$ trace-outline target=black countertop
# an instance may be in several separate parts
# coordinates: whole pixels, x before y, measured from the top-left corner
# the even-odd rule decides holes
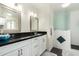
[[[11,37],[11,39],[7,41],[0,41],[0,47],[10,44],[15,43],[26,40],[37,37],[47,34],[47,32],[36,32],[37,34],[35,36],[35,32],[25,32],[27,33],[23,32],[25,33],[10,33]]]

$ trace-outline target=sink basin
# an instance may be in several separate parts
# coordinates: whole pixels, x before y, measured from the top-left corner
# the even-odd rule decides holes
[[[32,36],[38,36],[42,34],[40,34],[35,34]]]
[[[0,35],[0,41],[5,41],[10,39],[10,35],[8,34],[3,34],[5,35]]]

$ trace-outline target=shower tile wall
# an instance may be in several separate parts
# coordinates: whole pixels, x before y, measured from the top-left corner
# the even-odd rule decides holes
[[[54,47],[62,49],[70,49],[70,36],[69,23],[69,12],[66,10],[62,10],[60,11],[55,11],[54,16],[54,26],[55,36],[54,43]],[[57,39],[59,37],[62,36],[65,40],[65,42],[61,43],[58,42]]]

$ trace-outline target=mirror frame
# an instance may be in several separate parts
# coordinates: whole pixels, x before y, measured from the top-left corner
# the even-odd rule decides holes
[[[30,32],[39,31],[39,21],[38,17],[36,17],[30,16]],[[32,27],[32,20],[38,20],[37,21],[37,30],[33,30]],[[35,19],[33,19],[33,18],[34,18]]]
[[[6,9],[16,13],[18,14],[18,30],[16,29],[14,30],[10,29],[12,30],[5,29],[7,30],[3,30],[5,34],[6,33],[12,33],[21,32],[21,12],[16,10],[17,9],[14,9],[5,5],[0,3],[0,7],[6,8]],[[0,30],[1,30],[1,29],[0,28]]]

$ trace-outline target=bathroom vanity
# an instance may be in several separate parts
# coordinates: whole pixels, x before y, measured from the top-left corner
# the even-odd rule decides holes
[[[34,34],[34,32],[30,32],[26,33],[14,33],[10,34],[11,36],[11,38],[8,42],[4,43],[0,43],[0,56],[40,56],[46,49],[46,45],[47,33],[45,32],[37,32],[37,34]]]

